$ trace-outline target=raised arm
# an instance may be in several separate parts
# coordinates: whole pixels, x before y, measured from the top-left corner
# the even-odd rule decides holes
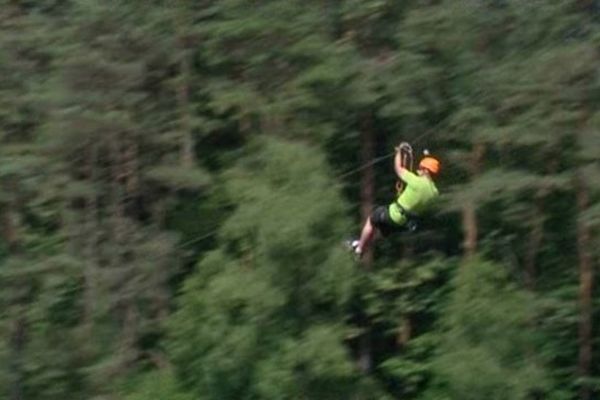
[[[394,168],[397,176],[403,181],[409,185],[413,184],[415,179],[417,178],[416,175],[409,170],[405,168],[401,165],[401,156],[398,150],[395,155],[394,162]]]
[[[401,158],[400,151],[397,149],[394,160],[394,167],[396,175],[401,179],[402,179],[402,172],[406,169],[402,167],[401,162]]]

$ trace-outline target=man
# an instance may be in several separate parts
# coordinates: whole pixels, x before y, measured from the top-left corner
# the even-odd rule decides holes
[[[416,225],[415,219],[428,209],[439,195],[438,190],[432,177],[440,171],[440,164],[438,160],[429,156],[424,157],[420,162],[416,174],[403,167],[399,150],[397,150],[394,160],[395,171],[398,176],[405,184],[404,190],[400,193],[395,201],[388,206],[379,206],[374,209],[364,226],[359,240],[350,241],[349,245],[354,253],[359,257],[363,254],[374,239],[377,229],[384,237],[395,231],[404,230],[413,230]]]

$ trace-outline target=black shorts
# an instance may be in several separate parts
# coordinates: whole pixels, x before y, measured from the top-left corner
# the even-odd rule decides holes
[[[399,231],[404,229],[404,226],[396,223],[392,220],[389,214],[389,206],[376,206],[372,212],[370,217],[372,225],[377,229],[378,229],[383,236],[387,236],[395,231]]]

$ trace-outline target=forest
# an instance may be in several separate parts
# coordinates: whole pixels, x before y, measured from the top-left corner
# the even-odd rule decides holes
[[[600,0],[0,0],[0,400],[600,400],[600,295],[596,289],[600,247]],[[439,200],[414,233],[399,233],[380,240],[359,261],[342,245],[357,234],[373,208],[395,200],[394,148],[403,141],[412,144],[416,163],[427,150],[440,160]]]

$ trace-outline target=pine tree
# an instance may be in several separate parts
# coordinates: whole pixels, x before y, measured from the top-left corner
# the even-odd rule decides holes
[[[14,2],[0,2],[0,53],[2,78],[0,85],[0,180],[0,220],[2,225],[0,236],[3,250],[0,259],[0,303],[3,311],[0,315],[0,346],[3,350],[0,395],[5,398],[17,400],[28,397],[28,374],[32,366],[27,347],[29,338],[35,335],[36,319],[34,314],[39,297],[50,294],[47,286],[60,285],[61,274],[43,261],[54,254],[53,243],[56,239],[43,225],[43,218],[36,211],[36,205],[43,194],[39,187],[44,177],[39,173],[44,157],[36,152],[36,139],[43,111],[36,102],[35,90],[39,88],[48,69],[49,52],[42,45],[47,43],[43,38],[44,26],[39,26],[40,19],[27,5]]]
[[[466,399],[526,399],[533,395],[543,394],[548,385],[548,379],[543,367],[535,356],[528,355],[527,349],[535,338],[534,331],[526,328],[529,315],[533,310],[525,304],[534,305],[529,296],[511,284],[502,266],[482,260],[473,259],[460,269],[452,282],[454,289],[441,319],[438,342],[432,362],[434,382],[423,398]]]
[[[81,390],[97,395],[113,392],[115,382],[133,371],[143,362],[161,362],[153,342],[161,335],[168,308],[168,279],[179,270],[180,262],[173,235],[163,231],[165,221],[153,214],[154,194],[160,192],[161,183],[151,169],[171,154],[178,154],[179,147],[166,151],[156,146],[155,138],[163,133],[164,126],[147,129],[154,116],[145,113],[155,107],[147,77],[152,73],[150,62],[160,54],[153,46],[152,13],[131,13],[133,4],[99,4],[81,1],[71,7],[64,25],[56,28],[61,34],[58,48],[54,49],[56,57],[55,73],[47,86],[44,101],[52,115],[42,133],[43,152],[48,156],[46,168],[54,178],[43,183],[50,196],[45,200],[60,210],[59,223],[63,249],[72,258],[76,259],[73,292],[65,300],[80,312],[70,324],[59,328],[68,333],[76,347],[64,356],[76,360],[75,371],[79,376]],[[49,363],[36,368],[36,376],[54,368]],[[181,173],[185,188],[189,187],[190,174]],[[173,187],[182,187],[173,176]],[[46,383],[35,383],[37,392]],[[194,182],[194,189],[204,183]]]
[[[366,388],[358,377],[343,342],[349,328],[344,323],[344,306],[348,304],[354,283],[352,267],[339,244],[340,233],[345,227],[343,220],[344,204],[324,172],[323,159],[317,150],[308,146],[287,143],[269,138],[255,142],[251,147],[253,151],[226,175],[227,188],[241,201],[220,232],[221,246],[201,261],[196,272],[186,282],[179,309],[171,323],[170,351],[178,376],[190,393],[208,398],[292,398],[300,393],[309,398],[373,398],[360,393]],[[292,158],[297,153],[303,154],[302,158]],[[312,183],[308,187],[303,184],[307,179]]]

